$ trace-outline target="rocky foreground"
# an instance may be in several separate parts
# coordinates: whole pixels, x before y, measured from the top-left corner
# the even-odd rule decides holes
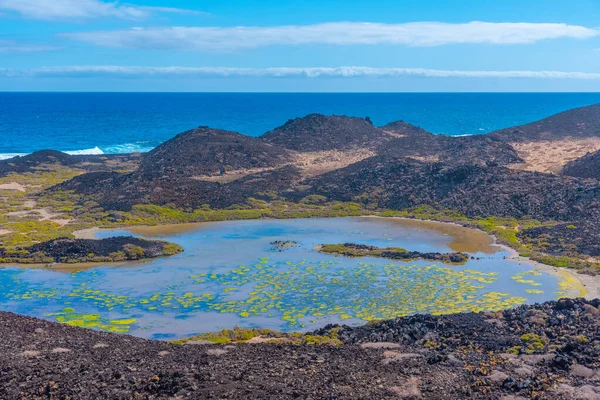
[[[292,345],[263,343],[220,346],[205,344],[179,345],[81,329],[7,313],[0,313],[0,399],[185,399],[229,398],[236,399],[279,399],[298,398],[321,399],[465,399],[600,399],[600,300],[562,300],[497,313],[452,315],[438,317],[422,315],[371,324],[355,328],[328,327],[314,334],[331,334],[333,329],[344,344],[340,346]]]

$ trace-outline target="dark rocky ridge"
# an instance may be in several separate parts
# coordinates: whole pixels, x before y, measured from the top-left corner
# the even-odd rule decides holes
[[[57,165],[68,166],[73,165],[77,162],[70,155],[58,151],[50,150],[41,150],[25,156],[19,156],[5,160],[0,160],[0,176],[4,176],[10,173],[22,173],[31,172],[42,165]]]
[[[597,380],[600,358],[599,345],[600,301],[564,300],[494,313],[460,314],[441,316],[421,315],[374,323],[359,327],[325,327],[316,334],[330,333],[333,328],[344,344],[339,347],[266,344],[241,344],[230,346],[198,345],[177,345],[82,329],[7,313],[0,313],[0,391],[4,398],[53,399],[217,399],[309,399],[465,399],[533,398],[555,400],[592,399],[598,397]]]
[[[577,177],[582,178],[588,178],[600,180],[600,151],[595,151],[597,152],[590,153],[583,157],[570,162],[565,165],[563,169],[563,174],[565,175]]]
[[[124,174],[85,174],[51,188],[49,191],[74,190],[95,200],[107,210],[129,211],[134,204],[149,204],[168,205],[188,210],[193,210],[207,204],[214,208],[226,208],[233,205],[246,203],[250,197],[261,197],[257,194],[271,191],[278,192],[287,190],[293,182],[297,181],[300,174],[296,167],[289,165],[273,170],[258,172],[227,183],[203,181],[176,175],[168,175],[160,178],[146,179],[138,173]]]
[[[220,208],[243,203],[250,197],[260,197],[259,193],[270,191],[289,193],[300,180],[300,171],[292,165],[254,173],[228,183],[199,181],[188,178],[203,174],[220,174],[229,169],[245,169],[278,165],[290,158],[286,151],[274,145],[264,143],[259,139],[247,137],[234,133],[203,128],[181,134],[162,145],[144,157],[141,167],[135,172],[125,175],[112,175],[81,176],[58,186],[58,190],[73,190],[93,197],[103,205],[126,209],[135,203],[169,205],[193,209],[205,204]],[[404,137],[393,137],[362,119],[312,114],[304,118],[294,120],[264,136],[263,141],[284,145],[296,150],[301,146],[307,146],[302,151],[324,151],[334,149],[348,150],[354,146],[375,147],[380,159],[387,163],[411,163],[403,158],[412,157],[421,160],[426,164],[431,160],[450,165],[504,165],[520,161],[512,147],[495,139],[484,137],[471,137],[453,138],[435,135],[401,121],[386,125],[385,129],[396,132]],[[390,177],[392,185],[397,178]],[[309,181],[300,184],[313,184]],[[359,163],[351,167],[364,165]]]
[[[375,156],[342,169],[327,173],[304,182],[308,188],[288,195],[292,199],[299,199],[311,194],[323,195],[330,200],[353,201],[360,199],[366,203],[375,204],[380,208],[399,210],[421,205],[441,206],[457,210],[468,216],[496,216],[517,217],[530,216],[535,218],[563,220],[576,219],[598,214],[598,197],[600,193],[600,184],[546,174],[513,170],[502,167],[484,167],[472,165],[451,166],[441,163],[428,163],[402,158]]]
[[[561,139],[569,136],[575,138],[584,138],[600,136],[600,104],[595,104],[590,106],[577,108],[559,113],[541,120],[520,126],[498,130],[488,135],[509,141],[527,141],[544,140]]]
[[[600,257],[600,223],[598,218],[585,219],[583,218],[573,223],[564,223],[553,226],[532,228],[519,232],[518,236],[521,242],[526,244],[541,245],[546,253],[557,255],[576,255],[581,254],[593,257]]]
[[[505,165],[522,162],[514,148],[501,140],[485,135],[455,137],[440,135],[435,135],[424,131],[410,132],[403,137],[392,139],[378,150],[378,154],[396,158],[405,157],[410,157],[429,162],[440,162],[450,165]]]
[[[303,152],[308,152],[332,150],[345,150],[355,148],[375,148],[389,139],[389,135],[374,126],[364,119],[344,116],[327,116],[319,114],[311,114],[304,117],[288,121],[282,126],[264,134],[261,139],[268,143],[274,144],[292,150]]]
[[[128,169],[135,169],[141,158],[138,154],[91,155],[73,155],[53,150],[41,150],[24,156],[18,156],[4,160],[0,160],[0,177],[13,173],[19,174],[53,170],[53,167],[61,166],[80,169],[87,172],[102,171],[110,171]]]
[[[402,121],[391,123],[381,128],[374,127],[364,119],[313,114],[291,121],[259,138],[250,138],[234,133],[202,128],[181,134],[144,157],[141,167],[133,173],[84,175],[58,186],[55,190],[73,190],[97,201],[106,209],[129,210],[134,204],[156,204],[191,210],[207,204],[214,208],[223,208],[246,203],[250,197],[269,200],[262,195],[267,192],[296,202],[311,194],[324,195],[328,201],[360,202],[372,208],[400,210],[421,205],[453,209],[470,217],[487,216],[521,217],[574,222],[597,219],[600,213],[600,182],[571,177],[517,170],[508,166],[523,161],[509,142],[520,140],[543,140],[568,136],[585,137],[596,135],[600,119],[600,105],[570,111],[527,125],[490,134],[465,137],[451,137],[436,135]],[[342,168],[316,176],[303,178],[300,167],[289,160],[290,153],[283,146],[296,152],[361,149],[368,148],[377,155]],[[199,174],[218,175],[236,167],[250,172],[232,181],[201,181],[191,178]]]

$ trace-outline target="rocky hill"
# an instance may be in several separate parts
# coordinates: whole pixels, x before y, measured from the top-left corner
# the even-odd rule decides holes
[[[176,176],[191,177],[205,175],[217,175],[224,174],[228,171],[237,170],[275,167],[282,164],[290,159],[288,152],[281,148],[257,139],[237,133],[204,127],[199,128],[182,133],[159,146],[144,156],[139,170],[140,174],[153,177]]]
[[[595,179],[600,180],[600,151],[595,151],[597,152],[590,153],[583,157],[567,163],[563,169],[563,172],[565,175],[583,178],[591,178]]]
[[[130,173],[94,173],[81,175],[52,189],[52,191],[63,190],[72,190],[91,197],[107,209],[127,210],[136,204],[165,204],[188,209],[194,209],[206,204],[216,208],[224,208],[236,204],[243,204],[257,192],[285,190],[299,175],[298,171],[289,164],[294,159],[288,150],[261,140],[236,133],[204,127],[200,127],[180,134],[144,155],[138,169]]]
[[[380,127],[380,129],[384,131],[392,134],[397,137],[400,136],[408,136],[413,137],[422,135],[427,136],[434,135],[426,130],[420,127],[401,120],[392,122]]]
[[[304,117],[288,121],[284,125],[265,134],[261,137],[262,141],[300,152],[311,152],[333,150],[344,150],[354,148],[375,148],[390,138],[383,130],[375,127],[365,119],[342,116],[327,116],[320,114],[311,114]]]
[[[155,149],[144,157],[138,170],[127,174],[110,174],[84,175],[58,186],[55,190],[72,190],[90,197],[109,209],[129,209],[136,204],[158,204],[193,210],[207,203],[214,208],[224,208],[238,204],[246,204],[250,197],[262,198],[262,193],[270,193],[296,202],[311,194],[324,196],[330,201],[358,201],[372,208],[400,210],[421,205],[451,208],[473,217],[478,216],[532,217],[544,220],[570,221],[593,217],[599,213],[600,184],[575,178],[515,169],[513,165],[522,162],[521,153],[507,137],[513,137],[513,133],[455,137],[436,135],[402,121],[392,123],[377,129],[364,119],[312,114],[291,121],[259,138],[246,137],[236,133],[204,128],[185,132]],[[515,128],[515,132],[525,132],[523,137],[558,137],[562,129],[578,127],[580,135],[592,135],[600,105],[560,114],[537,123]],[[338,151],[343,155],[357,146],[367,146],[366,155],[354,162],[311,175],[305,175],[298,157],[313,151],[323,154]]]

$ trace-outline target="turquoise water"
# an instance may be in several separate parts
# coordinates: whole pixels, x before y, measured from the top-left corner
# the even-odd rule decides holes
[[[532,271],[530,267],[503,259],[506,253],[486,247],[470,252],[480,260],[472,260],[462,267],[422,261],[400,262],[374,258],[353,259],[322,254],[312,250],[316,244],[352,242],[382,246],[404,247],[411,250],[448,252],[456,250],[456,237],[413,224],[374,218],[338,218],[334,219],[268,220],[209,223],[155,233],[149,231],[143,236],[168,240],[184,245],[185,252],[177,256],[124,266],[99,265],[95,268],[73,273],[42,269],[0,268],[0,309],[77,325],[159,339],[171,339],[235,326],[272,328],[287,331],[316,329],[330,323],[361,324],[371,320],[424,312],[443,313],[501,308],[555,299],[559,288],[557,278]],[[297,241],[299,245],[281,252],[270,244],[275,240]],[[118,230],[98,232],[98,238],[130,233]]]
[[[231,130],[255,137],[285,123],[289,119],[315,113],[346,115],[362,117],[369,116],[377,126],[401,119],[420,126],[435,133],[448,135],[479,134],[534,121],[564,110],[600,102],[600,93],[419,93],[296,94],[174,93],[0,93],[0,158],[46,149],[92,153],[121,153],[135,151],[147,151],[183,131],[202,125]]]

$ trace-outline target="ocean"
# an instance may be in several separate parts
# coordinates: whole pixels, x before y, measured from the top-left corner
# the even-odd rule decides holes
[[[600,102],[600,93],[328,93],[324,94],[286,93],[0,93],[0,159],[44,149],[53,149],[79,154],[125,153],[135,151],[147,151],[183,131],[202,125],[235,131],[256,137],[292,119],[311,113],[335,114],[371,118],[377,126],[397,120],[404,120],[437,134],[454,135],[482,134],[498,129],[528,123],[565,110]]]

